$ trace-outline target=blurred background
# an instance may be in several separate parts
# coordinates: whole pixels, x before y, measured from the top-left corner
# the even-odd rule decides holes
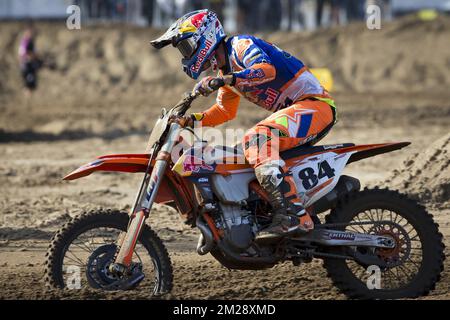
[[[246,0],[72,0],[1,0],[0,5],[0,19],[64,19],[66,15],[66,9],[69,4],[79,5],[83,13],[82,18],[84,23],[113,22],[123,22],[135,25],[157,27],[168,27],[171,22],[187,12],[204,8],[208,8],[216,12],[229,32],[245,32],[287,30],[312,30],[318,28],[339,25],[344,25],[350,22],[363,20],[367,14],[365,9],[369,5],[378,5],[381,10],[383,20],[389,21],[403,15],[425,9],[432,9],[441,12],[450,12],[450,0],[262,0],[258,1]]]
[[[127,209],[133,201],[139,185],[140,175],[101,173],[68,183],[60,178],[77,167],[103,154],[144,152],[148,135],[162,107],[169,107],[196,83],[182,72],[179,52],[170,46],[159,51],[151,48],[149,42],[160,35],[176,18],[193,9],[210,8],[218,13],[228,34],[251,33],[271,42],[299,58],[315,71],[324,85],[329,86],[337,104],[338,122],[321,144],[354,142],[360,144],[394,141],[411,141],[412,145],[400,151],[368,159],[349,166],[345,173],[359,178],[363,185],[397,188],[420,200],[433,213],[448,241],[450,233],[450,49],[450,0],[213,0],[209,1],[193,0],[0,0],[0,286],[0,298],[58,298],[42,290],[42,262],[48,242],[54,231],[73,215],[96,207]],[[174,298],[217,298],[334,299],[343,297],[328,282],[321,268],[284,266],[282,271],[276,269],[243,276],[250,280],[244,283],[233,273],[226,273],[214,262],[193,253],[197,234],[182,224],[174,210],[157,206],[150,223],[168,245],[174,262],[175,278]],[[220,127],[246,130],[270,114],[242,99],[237,118]],[[67,7],[73,3],[81,7],[81,29],[69,30],[66,25]],[[450,269],[447,264],[442,280],[430,298],[449,298]],[[367,27],[368,5],[379,5],[381,16],[381,28],[372,30]],[[213,96],[194,102],[193,111],[205,110],[215,101]],[[95,298],[108,298],[108,294],[99,293]],[[77,292],[77,298],[92,298]],[[208,276],[208,287],[202,277]],[[205,267],[198,273],[198,264]],[[225,144],[239,142],[238,138]]]

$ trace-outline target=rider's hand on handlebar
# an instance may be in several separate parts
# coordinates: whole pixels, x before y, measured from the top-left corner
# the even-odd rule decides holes
[[[194,126],[195,117],[191,114],[189,115],[180,116],[176,115],[172,115],[169,120],[170,122],[174,122],[178,123],[181,127],[186,128],[184,127],[189,127],[193,128]]]
[[[217,90],[224,85],[225,85],[224,79],[220,77],[215,78],[210,76],[206,76],[208,77],[205,77],[197,83],[193,89],[193,93],[198,92],[203,96],[207,96],[213,92]]]

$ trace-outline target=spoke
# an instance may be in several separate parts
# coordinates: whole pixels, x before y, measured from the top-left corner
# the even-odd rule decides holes
[[[83,279],[83,287],[90,287],[87,281],[86,272],[87,268],[93,268],[93,270],[105,266],[95,265],[95,261],[90,265],[88,265],[88,257],[91,257],[93,252],[103,245],[107,245],[114,244],[119,234],[122,230],[117,229],[114,227],[106,227],[100,226],[93,229],[86,230],[78,235],[70,244],[63,258],[63,269],[62,271],[65,276],[70,275],[66,272],[66,268],[73,265],[80,268]],[[152,257],[150,252],[139,242],[134,249],[134,262],[138,262],[142,265],[142,269],[146,276],[140,285],[140,290],[152,291],[157,285],[159,281],[159,277],[156,263]],[[102,281],[100,278],[94,281]]]
[[[372,215],[369,216],[368,212],[367,214],[367,211],[362,212],[366,215],[364,216],[367,216],[369,221],[375,222],[375,220],[374,220]]]
[[[364,225],[360,225],[358,226],[362,229],[363,233],[367,233],[366,229],[365,229]],[[357,219],[358,217],[358,222],[362,222],[358,214]]]
[[[413,274],[414,273],[415,275],[415,272],[411,271],[406,265],[405,263],[398,265],[397,267],[401,269],[401,270],[406,269],[406,270],[409,274]]]
[[[397,219],[400,217],[400,220],[401,222],[401,218],[396,212],[395,214],[395,218],[393,222],[396,224],[398,224]]]
[[[398,266],[395,268],[397,272],[397,275],[399,270],[406,276],[406,284],[407,282],[411,278],[411,274],[406,272],[400,264],[399,266]],[[407,270],[409,271],[408,268]]]
[[[73,262],[69,265],[74,265],[80,267],[84,266],[85,265],[81,264],[77,261],[71,258],[66,256],[65,258]],[[66,265],[65,262],[64,265]]]
[[[396,275],[392,270],[393,269],[387,269],[386,272],[394,277],[395,278],[390,278],[390,279],[395,280],[390,282],[395,282],[398,288],[398,283],[399,285],[398,279]],[[392,286],[388,287],[392,289],[393,288]]]
[[[347,231],[356,232],[358,232],[357,229],[353,226],[348,226],[348,227]]]
[[[419,271],[421,265],[422,264],[420,264],[417,262],[408,257],[407,260],[408,261],[409,261],[416,266]]]
[[[93,250],[84,243],[82,242],[78,243],[80,244],[72,243],[72,245],[74,245],[76,247],[80,248],[80,249],[89,253],[93,251]]]
[[[75,262],[77,262],[82,265],[86,264],[79,258],[74,254],[72,252],[68,251],[67,250],[65,257],[70,259]],[[67,255],[69,253],[73,256],[71,257],[70,257]]]
[[[401,265],[412,274],[415,276],[419,271],[420,267],[418,267],[416,263],[412,263],[407,260]]]
[[[95,250],[92,245],[92,241],[89,240],[90,237],[87,235],[92,234],[92,230],[90,230],[86,233],[88,234],[85,234],[84,238],[80,237],[79,241],[82,241],[85,245],[89,247],[90,252],[93,252],[91,251]]]
[[[390,233],[400,240],[397,245],[400,253],[397,264],[403,260],[402,264],[388,268],[383,271],[383,278],[384,286],[392,290],[399,287],[406,285],[410,279],[416,275],[420,268],[423,259],[421,241],[416,229],[411,225],[410,221],[395,211],[382,208],[373,208],[361,212],[354,216],[351,222],[358,224],[347,226],[346,230],[368,234],[370,233],[375,234]],[[355,277],[362,281],[366,278],[365,274],[366,270],[354,261],[347,261],[347,265],[349,269]],[[361,224],[365,222],[370,222],[367,224]],[[386,223],[380,222],[385,220]]]

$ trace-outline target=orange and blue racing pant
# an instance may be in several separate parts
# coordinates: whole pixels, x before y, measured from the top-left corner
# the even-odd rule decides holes
[[[290,149],[296,146],[315,143],[324,137],[335,123],[335,112],[334,108],[324,101],[313,99],[307,99],[296,102],[290,106],[280,110],[260,122],[247,132],[244,137],[243,144],[244,154],[248,162],[255,168],[267,163],[283,163],[280,158],[280,152]],[[296,188],[292,175],[283,175],[283,181],[289,186],[285,188],[284,197],[290,201],[297,203],[302,201],[296,194]],[[289,168],[282,167],[283,172],[288,172]]]

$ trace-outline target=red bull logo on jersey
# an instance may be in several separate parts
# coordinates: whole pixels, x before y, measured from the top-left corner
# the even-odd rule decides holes
[[[263,101],[264,105],[268,108],[271,108],[276,101],[280,94],[280,92],[272,88],[268,88],[265,92],[266,96],[267,96],[265,100]]]

